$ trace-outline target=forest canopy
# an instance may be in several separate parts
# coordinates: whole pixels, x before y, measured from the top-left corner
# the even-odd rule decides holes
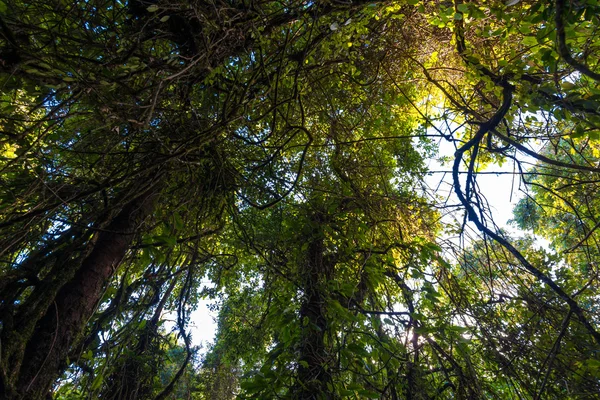
[[[87,0],[0,0],[0,399],[391,399],[594,399],[600,394],[600,97],[600,3],[596,0],[425,1],[289,0]],[[507,230],[487,199],[500,195],[482,190],[483,176],[508,165],[514,185],[497,189],[520,197]],[[202,299],[215,300],[218,330],[213,343],[205,350],[193,345],[190,315]],[[430,165],[437,165],[445,174],[433,175]]]

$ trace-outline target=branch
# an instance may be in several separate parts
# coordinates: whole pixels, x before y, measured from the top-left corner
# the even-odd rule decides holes
[[[256,208],[260,210],[263,210],[271,207],[278,203],[288,196],[296,187],[299,181],[303,168],[307,152],[311,145],[313,140],[312,134],[303,126],[290,126],[289,129],[296,129],[302,131],[306,135],[308,139],[306,144],[305,144],[300,157],[298,168],[295,178],[288,190],[285,191],[285,193],[264,204],[259,204],[254,202],[242,194],[240,192],[239,196],[247,203],[251,206]]]
[[[552,159],[538,153],[534,151],[529,149],[523,145],[516,141],[506,136],[499,132],[494,129],[494,134],[501,139],[506,142],[513,146],[519,150],[532,157],[539,161],[545,162],[545,163],[565,168],[600,173],[600,168],[575,164],[571,164]]]
[[[565,0],[556,0],[555,5],[556,7],[555,20],[557,35],[557,42],[558,52],[560,55],[568,64],[579,72],[599,82],[600,82],[600,74],[593,71],[586,65],[575,60],[570,53],[566,43],[566,37],[564,21],[564,14]]]
[[[498,125],[504,117],[510,106],[512,99],[512,86],[507,83],[504,86],[504,96],[502,105],[490,120],[482,124],[475,136],[455,152],[455,158],[453,166],[453,174],[454,190],[460,201],[466,209],[469,220],[473,222],[477,228],[500,244],[510,252],[531,274],[551,288],[554,292],[568,304],[570,311],[576,315],[579,320],[600,345],[600,334],[592,325],[586,317],[583,310],[575,300],[570,296],[555,282],[548,276],[534,266],[507,240],[484,225],[477,215],[472,205],[467,199],[460,186],[459,173],[459,168],[462,161],[464,153],[480,143],[486,133],[495,130]]]
[[[550,374],[552,365],[558,353],[560,346],[562,340],[567,331],[572,314],[572,311],[569,312],[563,321],[560,332],[555,342],[551,351],[546,358],[544,365],[548,362],[548,365],[544,379],[538,393],[535,397],[535,400],[541,399]]]

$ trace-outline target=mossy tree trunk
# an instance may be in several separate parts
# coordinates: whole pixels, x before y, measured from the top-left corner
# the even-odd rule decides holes
[[[320,226],[323,222],[323,216],[317,215],[312,218],[312,224],[316,227],[309,242],[305,266],[303,273],[303,283],[304,299],[300,309],[300,315],[302,326],[302,334],[299,349],[297,381],[293,397],[297,399],[330,399],[332,391],[331,386],[332,381],[331,372],[328,367],[331,363],[328,345],[326,341],[328,329],[326,313],[327,291],[326,284],[333,274],[334,262],[325,256],[325,245]]]
[[[10,330],[2,329],[2,378],[0,384],[0,390],[7,399],[38,399],[47,396],[61,371],[66,367],[68,351],[80,341],[87,322],[92,316],[102,297],[104,289],[125,256],[139,226],[152,210],[157,192],[155,187],[146,191],[125,205],[107,225],[96,233],[88,246],[92,249],[83,257],[72,259],[79,264],[67,266],[75,272],[71,279],[61,286],[61,280],[56,281],[54,286],[47,286],[41,295],[52,299],[44,310],[38,308],[37,315],[32,315],[29,308],[24,308],[21,314],[28,313],[28,320],[23,320],[23,315],[16,315],[17,322]]]

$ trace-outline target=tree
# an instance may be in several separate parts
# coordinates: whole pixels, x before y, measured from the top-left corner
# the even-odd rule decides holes
[[[377,330],[382,332],[378,314],[387,314],[384,303],[375,297],[385,293],[381,287],[386,278],[380,266],[394,263],[392,253],[417,254],[435,229],[433,215],[420,197],[412,193],[424,170],[419,152],[415,151],[411,138],[415,120],[405,103],[396,105],[402,112],[391,112],[385,100],[399,97],[398,87],[383,79],[367,87],[336,68],[307,98],[305,118],[315,139],[311,145],[322,150],[307,154],[302,174],[293,197],[288,197],[265,212],[250,208],[241,209],[235,219],[239,239],[228,246],[231,250],[247,248],[247,252],[236,271],[224,271],[219,281],[227,293],[220,317],[220,333],[213,355],[229,365],[243,365],[242,371],[248,378],[240,386],[246,395],[262,398],[289,396],[296,398],[328,398],[359,387],[359,395],[371,395],[393,390],[385,387],[386,379],[368,384],[361,375],[366,373],[358,355],[345,348],[349,342],[356,349],[378,345]],[[358,65],[361,79],[378,79],[366,60]],[[389,304],[399,300],[397,284],[392,280]],[[376,141],[378,129],[388,127],[389,141]],[[422,222],[411,227],[407,222],[409,212],[421,216]],[[381,99],[368,97],[375,91],[382,94]],[[385,367],[389,360],[379,362]]]
[[[512,2],[508,5],[484,2],[242,1],[170,2],[133,0],[128,2],[92,1],[69,4],[47,0],[0,2],[1,159],[0,392],[9,399],[55,396],[118,398],[166,398],[178,395],[319,398],[358,397],[395,398],[578,397],[596,390],[598,330],[596,251],[592,248],[597,226],[593,189],[597,173],[598,87],[598,4],[594,1]],[[558,252],[543,253],[528,240],[518,240],[497,228],[476,178],[485,165],[514,161],[524,185],[536,187],[516,210],[516,222],[555,241]],[[188,317],[202,291],[203,276],[218,285],[211,294],[223,296],[219,334],[200,375],[194,375]],[[425,161],[436,148],[430,137],[443,138],[456,147],[450,173],[457,206],[440,203],[424,185]],[[461,249],[444,240],[438,218],[449,209],[460,223],[450,228],[463,235],[472,227],[482,235]],[[558,366],[568,367],[567,392],[552,384]],[[168,313],[175,316],[179,343],[161,325]],[[175,365],[167,379],[158,373],[166,365]],[[506,380],[490,379],[498,371],[508,371]],[[203,393],[183,390],[182,379]]]
[[[195,241],[214,229],[210,227],[238,183],[249,179],[248,187],[277,179],[266,172],[279,152],[268,146],[296,146],[307,141],[290,122],[271,121],[273,135],[266,141],[255,143],[237,128],[240,116],[260,120],[270,107],[277,114],[296,105],[298,80],[286,82],[272,95],[270,82],[293,70],[305,69],[304,57],[319,48],[321,39],[313,37],[312,18],[338,11],[350,12],[354,6],[289,5],[265,3],[251,7],[222,5],[224,13],[208,5],[129,3],[100,2],[65,5],[4,2],[3,33],[3,66],[6,86],[5,103],[8,156],[3,169],[10,182],[3,195],[9,207],[4,210],[5,266],[3,315],[2,390],[10,397],[42,397],[64,367],[70,350],[78,347],[87,322],[95,313],[110,280],[126,273],[125,280],[157,271],[178,277],[191,275],[177,272],[172,264],[160,269],[165,254],[147,257],[139,258],[141,248],[182,245],[170,259],[189,263],[198,251]],[[175,215],[194,196],[203,200],[184,210],[190,219],[187,227]],[[194,40],[182,40],[201,31],[204,42],[202,50]],[[123,298],[119,297],[110,311],[117,311]],[[160,218],[174,212],[173,222]],[[95,328],[98,333],[106,329],[101,322]],[[258,166],[252,170],[245,168],[254,161]]]

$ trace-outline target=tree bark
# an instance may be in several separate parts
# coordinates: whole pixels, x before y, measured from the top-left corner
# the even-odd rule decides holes
[[[93,314],[102,296],[105,287],[126,254],[137,229],[141,223],[152,210],[156,193],[156,188],[148,190],[126,205],[104,230],[98,233],[93,249],[84,260],[73,278],[60,289],[54,301],[45,314],[37,323],[33,334],[26,344],[15,386],[17,393],[7,394],[7,398],[40,399],[47,395],[60,372],[66,365],[66,359],[70,348],[80,340],[88,320]]]
[[[331,372],[327,367],[329,356],[328,347],[326,343],[327,321],[325,313],[326,291],[325,286],[333,271],[333,264],[324,258],[324,242],[319,229],[310,240],[307,252],[306,270],[304,272],[304,300],[300,309],[300,315],[302,327],[302,337],[299,349],[299,362],[296,387],[294,389],[294,398],[303,400],[316,399],[328,399],[333,397],[328,385],[331,381]],[[317,215],[312,223],[319,224],[323,222]]]

